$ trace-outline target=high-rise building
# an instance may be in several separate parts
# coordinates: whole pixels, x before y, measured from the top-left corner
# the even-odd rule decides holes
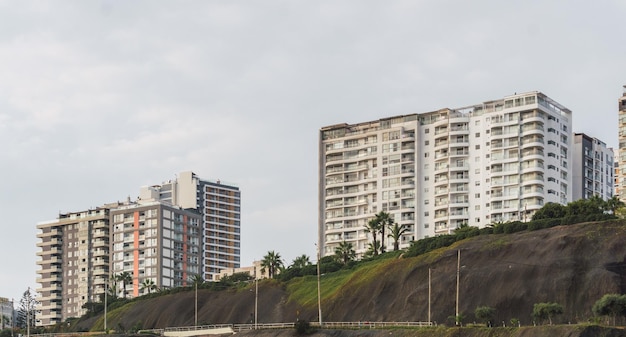
[[[63,322],[72,317],[79,317],[87,312],[82,306],[88,302],[98,302],[105,289],[109,274],[109,216],[110,208],[118,205],[111,204],[94,209],[79,212],[61,213],[56,220],[39,223],[37,227],[39,231],[37,237],[39,241],[36,245],[41,249],[36,254],[41,258],[36,262],[39,267],[37,282],[40,286],[37,290],[40,303],[37,316],[38,324],[45,325],[52,325]]]
[[[595,195],[605,200],[609,199],[613,196],[614,170],[613,150],[607,147],[605,143],[598,139],[587,135],[583,133],[574,133],[572,149],[572,184],[573,200],[583,199],[587,199]]]
[[[176,179],[161,184],[141,188],[140,198],[153,198],[164,201],[168,201],[185,209],[193,209],[202,215],[203,229],[203,255],[204,279],[211,281],[218,280],[221,269],[240,268],[240,252],[241,232],[240,216],[241,212],[240,205],[241,197],[239,188],[231,184],[226,184],[220,181],[202,180],[195,174],[189,171],[180,173]]]
[[[618,128],[619,126],[618,134],[619,148],[618,167],[619,174],[617,177],[617,182],[616,189],[619,197],[622,202],[626,202],[626,85],[624,85],[622,97],[618,98]]]
[[[195,275],[200,275],[202,266],[202,231],[201,216],[197,212],[183,209],[164,202],[141,199],[136,202],[123,205],[111,210],[111,245],[112,249],[111,260],[112,271],[115,276],[127,272],[131,277],[132,282],[117,284],[120,293],[124,296],[136,297],[152,291],[150,284],[157,288],[168,288],[186,286]]]
[[[567,109],[540,92],[529,92],[458,109],[443,109],[438,111],[391,117],[357,124],[341,124],[324,127],[320,130],[319,151],[319,239],[323,255],[330,255],[342,241],[350,242],[359,254],[366,253],[371,237],[365,230],[366,223],[381,211],[389,212],[397,223],[409,229],[400,240],[400,247],[406,247],[412,240],[448,233],[463,225],[483,227],[493,223],[517,220],[525,221],[547,202],[565,203],[571,200],[571,112]],[[390,238],[384,237],[383,246],[390,248],[393,243]]]
[[[158,185],[141,188],[139,200],[113,203],[85,211],[62,213],[56,220],[38,223],[38,289],[40,305],[38,309],[37,319],[39,325],[52,325],[63,322],[72,317],[79,317],[87,312],[83,305],[88,302],[99,302],[108,287],[123,287],[110,281],[111,276],[129,272],[132,280],[126,284],[126,289],[118,289],[118,295],[139,296],[146,292],[148,288],[142,286],[144,281],[151,282],[158,288],[167,288],[187,285],[192,277],[199,275],[208,280],[217,280],[221,269],[240,268],[240,192],[238,187],[218,181],[201,180],[191,172],[182,172],[177,179]]]

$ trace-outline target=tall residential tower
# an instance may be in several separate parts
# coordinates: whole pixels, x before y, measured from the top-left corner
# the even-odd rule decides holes
[[[448,233],[465,224],[481,227],[497,222],[516,220],[526,221],[538,209],[548,202],[567,203],[572,197],[570,166],[571,130],[571,111],[539,92],[529,92],[458,109],[443,109],[438,111],[391,117],[357,124],[341,124],[325,127],[320,130],[319,151],[319,236],[323,255],[330,255],[342,241],[351,242],[359,254],[366,253],[371,236],[365,231],[365,224],[381,210],[390,213],[396,222],[410,229],[400,239],[400,247],[406,247],[412,240]],[[389,238],[383,238],[386,248],[393,245]]]
[[[619,118],[618,123],[619,128],[618,133],[619,148],[618,167],[617,171],[619,172],[616,178],[617,182],[615,187],[619,197],[622,202],[626,202],[626,85],[624,85],[622,97],[618,98],[618,114]]]

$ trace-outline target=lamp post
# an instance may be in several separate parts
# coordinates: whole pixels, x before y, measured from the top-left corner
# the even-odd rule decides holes
[[[198,279],[196,279],[195,282],[195,309],[194,324],[197,328],[198,324]]]
[[[322,320],[321,299],[321,292],[320,271],[320,248],[316,243],[317,257],[317,282],[318,302],[318,309],[319,323],[321,329],[322,327]]]
[[[259,327],[257,327],[258,317],[258,286],[257,267],[255,263],[254,267],[255,287],[255,305],[254,324],[254,328],[255,330]]]
[[[459,321],[458,323],[459,317],[459,295],[460,275],[460,248],[458,251],[457,265],[456,292],[456,315],[455,320],[457,325],[459,325]]]
[[[105,335],[107,332],[107,307],[108,299],[107,301],[108,295],[108,281],[109,283],[108,276],[106,280],[105,278],[105,283],[104,302],[104,329]]]
[[[12,337],[14,336],[14,332],[15,324],[14,325],[15,317],[14,304],[14,300],[12,297],[11,302],[11,335]]]
[[[429,268],[428,271],[428,321],[430,325],[432,321],[431,320],[431,268]]]

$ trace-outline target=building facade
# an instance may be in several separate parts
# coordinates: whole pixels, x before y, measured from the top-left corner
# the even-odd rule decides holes
[[[203,253],[204,279],[211,281],[219,280],[220,271],[226,269],[239,268],[241,255],[240,249],[241,237],[241,194],[239,188],[231,184],[226,184],[218,180],[214,181],[201,179],[191,171],[181,172],[175,180],[171,180],[160,185],[155,185],[142,188],[140,194],[140,198],[154,198],[174,204],[186,209],[193,209],[202,215],[203,231]]]
[[[86,309],[81,307],[88,302],[98,302],[104,293],[109,273],[109,215],[111,204],[103,207],[79,212],[63,213],[55,220],[38,224],[38,259],[37,264],[39,268],[37,282],[41,286],[36,290],[39,294],[38,324],[45,325],[52,325],[63,322],[72,317],[79,317],[86,313]]]
[[[458,109],[444,109],[437,111],[392,117],[353,125],[342,124],[325,127],[320,130],[319,153],[319,236],[323,255],[331,255],[342,241],[350,242],[359,254],[366,253],[371,236],[365,231],[365,224],[381,210],[390,213],[395,221],[409,229],[400,240],[400,247],[406,247],[413,240],[436,235],[450,233],[463,224],[481,227],[494,223],[518,220],[525,221],[547,202],[565,203],[571,200],[571,111],[539,92],[529,92]],[[393,244],[389,238],[383,238],[385,247],[390,248]]]
[[[572,182],[573,200],[583,199],[587,199],[594,195],[598,196],[604,200],[610,199],[614,194],[613,188],[614,180],[614,165],[613,150],[607,147],[605,143],[598,139],[587,135],[583,133],[575,133],[573,139],[572,157],[573,161],[572,172],[573,181]]]
[[[136,297],[153,291],[146,281],[150,282],[157,288],[167,288],[187,286],[193,277],[201,273],[202,263],[202,231],[201,216],[197,212],[180,208],[164,202],[147,200],[140,201],[120,206],[111,211],[111,223],[112,271],[114,276],[126,273],[131,275],[133,281],[126,284],[117,282],[119,296],[125,296]]]
[[[82,306],[88,302],[100,302],[109,287],[117,287],[118,296],[139,296],[150,290],[143,282],[152,282],[158,289],[185,286],[193,277],[200,276],[207,280],[216,280],[222,269],[240,268],[240,192],[238,187],[218,181],[201,180],[193,172],[182,172],[177,179],[158,185],[141,188],[139,198],[135,201],[116,202],[90,210],[60,214],[56,220],[39,223],[37,229],[39,302],[37,318],[39,325],[52,325],[63,322],[69,318],[81,316],[87,312]],[[123,283],[112,281],[110,277],[128,272],[132,279],[124,289]]]
[[[617,177],[617,182],[616,186],[617,194],[622,202],[626,202],[626,131],[626,84],[623,87],[623,94],[618,100],[618,136],[619,146],[618,155],[619,153],[618,162],[618,170],[619,174]]]
[[[0,297],[0,330],[11,328],[14,326],[14,319],[15,315],[14,310],[14,304],[13,300],[7,299],[9,298]]]

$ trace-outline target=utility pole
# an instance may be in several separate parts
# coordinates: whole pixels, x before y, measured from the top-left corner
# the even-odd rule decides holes
[[[456,289],[456,315],[455,320],[457,325],[459,324],[458,320],[459,316],[459,294],[460,274],[460,249],[458,250],[457,269]]]
[[[194,321],[196,328],[198,325],[198,278],[196,278],[195,283],[195,317]]]
[[[254,326],[255,330],[257,330],[258,326],[257,327],[258,317],[258,284],[257,269],[256,262],[254,266],[255,288],[255,307]]]
[[[104,331],[106,335],[108,333],[107,326],[107,307],[108,299],[107,301],[108,295],[108,286],[109,280],[107,275],[107,279],[105,281],[104,303]]]
[[[432,321],[431,320],[431,268],[429,268],[428,271],[428,321],[430,325]]]
[[[316,244],[315,243],[317,250],[317,275],[318,305],[318,309],[319,323],[321,329],[322,327],[322,320],[321,299],[321,295],[320,268],[320,247]]]

